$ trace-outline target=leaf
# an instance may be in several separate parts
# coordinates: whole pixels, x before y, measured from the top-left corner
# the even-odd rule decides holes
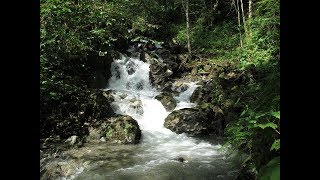
[[[256,119],[257,117],[257,119],[266,115],[268,113],[258,113],[255,117]]]
[[[52,92],[49,93],[51,97],[52,95],[53,97],[57,95],[57,93]]]
[[[258,121],[255,120],[251,120],[248,122],[254,124]]]
[[[199,106],[203,109],[207,109],[206,108],[210,107],[210,103],[204,103]]]
[[[261,180],[280,180],[280,158],[279,156],[272,159],[272,160],[267,163],[267,165],[266,165],[260,169],[258,176],[258,179]]]
[[[241,118],[247,111],[248,110],[244,110],[240,115]]]
[[[280,139],[276,139],[273,143],[270,149],[271,152],[273,150],[278,151],[280,148]]]
[[[277,125],[275,123],[271,122],[265,122],[267,123],[263,123],[255,124],[255,127],[259,127],[263,129],[265,129],[267,127],[271,127],[272,129],[276,129],[277,127]]]
[[[277,112],[273,112],[270,114],[278,119],[280,119],[280,111],[275,111]]]

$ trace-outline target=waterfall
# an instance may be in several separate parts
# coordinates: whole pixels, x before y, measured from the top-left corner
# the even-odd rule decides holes
[[[120,59],[114,61],[111,66],[112,77],[110,78],[107,90],[111,90],[114,97],[114,101],[111,105],[114,110],[117,114],[128,115],[134,118],[138,123],[142,132],[142,139],[140,143],[135,145],[115,146],[110,147],[103,145],[96,147],[92,147],[90,151],[98,152],[103,160],[105,156],[114,157],[104,161],[103,165],[92,166],[80,172],[75,178],[76,180],[99,179],[131,179],[135,180],[146,179],[228,179],[234,179],[234,175],[237,171],[231,168],[230,162],[226,160],[223,151],[220,151],[221,145],[196,138],[190,137],[183,133],[177,134],[164,127],[165,118],[170,114],[156,98],[154,97],[161,93],[152,87],[149,80],[149,68],[150,64],[143,62],[136,58],[132,58],[122,55]],[[195,107],[196,104],[190,103],[190,97],[197,86],[195,82],[183,82],[183,85],[189,87],[173,98],[177,100],[177,107],[173,110]],[[179,158],[183,158],[183,162],[178,161]],[[89,151],[85,149],[86,154]]]
[[[209,160],[212,156],[217,154],[217,149],[222,146],[218,145],[214,146],[206,142],[199,141],[184,134],[177,134],[168,129],[163,126],[165,119],[170,112],[166,111],[161,102],[155,99],[155,96],[159,94],[159,92],[151,86],[149,79],[149,68],[150,64],[143,62],[136,58],[131,58],[123,56],[119,59],[114,61],[111,66],[112,77],[110,79],[108,89],[114,90],[113,94],[116,100],[111,104],[117,114],[129,115],[137,120],[143,134],[142,145],[147,146],[148,152],[145,156],[151,156],[154,160],[158,158],[164,160],[171,160],[177,157],[182,157],[189,159]],[[188,89],[174,97],[178,102],[175,110],[185,108],[190,108],[196,105],[190,102],[190,97],[197,86],[195,82],[186,83],[184,84],[188,85]]]

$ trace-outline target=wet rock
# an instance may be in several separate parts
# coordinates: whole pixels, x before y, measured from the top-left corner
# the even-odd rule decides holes
[[[123,93],[118,96],[122,99],[125,99],[128,95],[129,94]]]
[[[173,85],[176,87],[180,87],[184,84],[183,83],[182,81],[178,81]]]
[[[158,49],[154,52],[157,54],[163,59],[170,59],[170,51],[165,49]]]
[[[172,70],[169,69],[167,64],[164,63],[160,61],[156,61],[150,65],[150,71],[149,76],[151,84],[156,87],[159,85],[161,86],[164,85],[167,80],[167,76],[168,77],[172,75]]]
[[[129,101],[131,102],[130,103],[129,107],[133,109],[137,114],[142,115],[143,115],[144,111],[142,106],[142,102],[141,100],[133,99]]]
[[[167,111],[171,111],[175,108],[177,104],[176,105],[176,101],[170,93],[165,92],[163,93],[162,93],[156,96],[155,99],[159,100],[165,108]]]
[[[105,137],[101,137],[100,140],[102,142],[106,142],[106,141]]]
[[[40,179],[44,179],[42,180],[49,179],[60,179],[62,175],[62,173],[61,173],[58,165],[56,161],[55,163],[51,163],[45,166],[46,167],[41,167],[40,170]]]
[[[162,89],[160,90],[163,92],[172,92],[172,82],[168,81],[170,82],[167,82],[164,84]]]
[[[182,157],[178,157],[173,160],[175,160],[180,162],[184,162],[186,160]]]
[[[115,69],[114,67],[116,74],[115,72],[116,79],[120,79],[121,78],[121,74],[119,66],[115,66]]]
[[[183,85],[176,90],[179,92],[184,92],[185,91],[190,87],[186,84]]]
[[[213,110],[209,108],[205,109],[197,108],[189,108],[187,109],[183,109],[175,111],[169,114],[165,120],[164,126],[169,129],[179,134],[184,133],[186,133],[193,136],[198,136],[214,134],[219,135],[222,133],[224,122],[224,117],[219,113],[214,112]]]
[[[179,92],[180,93],[186,91],[189,87],[189,85],[185,84],[184,85],[182,81],[177,81],[171,86],[173,86],[173,90]]]
[[[134,143],[134,144],[139,142],[141,138],[141,131],[138,124],[136,120],[129,116],[119,115],[118,116],[109,118],[104,120],[101,124],[97,124],[93,127],[89,128],[89,134],[87,138],[88,143],[89,142],[103,142],[103,138],[104,138],[106,142],[115,143],[119,143],[123,144]]]
[[[143,90],[144,86],[144,82],[142,81],[138,82],[136,85],[136,89],[139,90]]]
[[[146,59],[151,59],[149,61],[147,60],[151,65],[150,66],[150,80],[153,86],[157,87],[158,86],[162,86],[168,81],[168,77],[173,78],[171,77],[177,76],[181,74],[181,70],[180,67],[181,61],[177,55],[173,54],[171,54],[169,50],[163,49],[156,49],[154,53],[153,57],[149,57],[147,58],[147,52],[146,55]],[[153,55],[148,55],[148,56],[152,56]]]
[[[137,66],[133,61],[128,61],[126,65],[126,69],[129,75],[133,75],[131,74],[135,73]]]
[[[75,144],[78,139],[78,136],[74,135],[72,136],[65,141],[66,142],[71,142],[69,143],[71,146]]]
[[[213,99],[214,95],[219,95],[219,94],[223,93],[221,87],[222,86],[219,86],[218,82],[212,80],[210,81],[204,82],[202,86],[197,87],[193,93],[190,98],[190,101],[194,103],[209,102]],[[214,94],[213,93],[214,91]]]

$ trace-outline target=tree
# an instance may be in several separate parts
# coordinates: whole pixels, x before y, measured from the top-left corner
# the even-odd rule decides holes
[[[252,20],[252,11],[253,1],[251,0],[249,0],[248,15],[248,22],[249,36],[252,36],[251,26]]]
[[[189,21],[190,23],[189,18],[189,0],[186,0],[185,2],[185,6],[182,0],[182,4],[185,10],[186,19],[186,23],[187,31],[186,33],[187,39],[188,57],[188,60],[191,60],[191,51],[190,36],[190,26]]]
[[[238,25],[239,30],[240,42],[240,47],[243,47],[242,37],[241,28],[240,12],[239,7],[239,0],[237,0],[235,4],[235,1],[233,1],[233,4],[237,13]]]

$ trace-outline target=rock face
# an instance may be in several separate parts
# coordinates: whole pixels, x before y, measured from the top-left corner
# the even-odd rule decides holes
[[[125,144],[132,143],[134,144],[139,142],[141,138],[141,131],[138,124],[136,120],[129,116],[119,115],[118,116],[107,119],[102,123],[94,127],[90,127],[89,130],[89,136],[87,137],[87,141],[92,142],[97,142],[101,141],[102,142],[104,141],[114,143],[120,143]]]
[[[111,102],[113,101],[113,97],[110,92],[100,91],[96,91],[91,94],[89,98],[89,102],[85,112],[84,113],[87,118],[98,119],[109,117],[113,116],[115,114],[112,109],[110,103]]]
[[[222,94],[221,88],[219,87],[221,87],[216,81],[212,80],[205,82],[204,83],[202,86],[197,87],[193,93],[190,98],[190,101],[194,103],[198,103],[198,104],[202,102],[210,102],[214,96],[215,95]],[[216,93],[214,92],[219,91]]]
[[[151,82],[153,86],[158,87],[163,86],[167,80],[167,78],[173,74],[172,70],[168,67],[168,65],[163,62],[162,62],[158,60],[151,63],[150,68],[150,74],[149,72],[150,82]]]
[[[135,44],[128,50],[128,54],[132,57],[138,57],[141,61],[146,62],[150,64],[150,74],[149,76],[151,84],[155,87],[160,90],[168,80],[174,76],[181,74],[181,71],[185,70],[181,62],[186,60],[185,58],[179,55],[179,53],[182,53],[182,46],[177,45],[167,45],[163,46],[149,39],[140,39],[139,41],[135,42]],[[131,64],[127,69],[128,73],[133,73],[133,69],[131,68],[135,65]]]
[[[176,105],[176,100],[174,99],[170,93],[164,92],[165,93],[161,93],[161,94],[156,96],[155,99],[159,100],[165,108],[167,111],[171,111],[175,108],[177,104]]]
[[[89,85],[93,88],[105,88],[107,85],[109,77],[110,79],[111,73],[110,68],[114,58],[116,58],[120,55],[118,54],[120,53],[113,51],[108,54],[107,55],[103,54],[90,53],[88,57],[89,61],[88,61],[90,66],[92,66],[93,70],[94,70],[91,76],[88,80],[89,80]]]
[[[199,136],[212,134],[216,134],[218,135],[222,133],[223,128],[224,124],[224,120],[222,114],[218,112],[215,112],[211,109],[205,109],[207,110],[196,108],[191,108],[189,109],[183,109],[175,111],[169,114],[165,120],[164,126],[169,129],[177,133],[186,133],[193,136]]]

